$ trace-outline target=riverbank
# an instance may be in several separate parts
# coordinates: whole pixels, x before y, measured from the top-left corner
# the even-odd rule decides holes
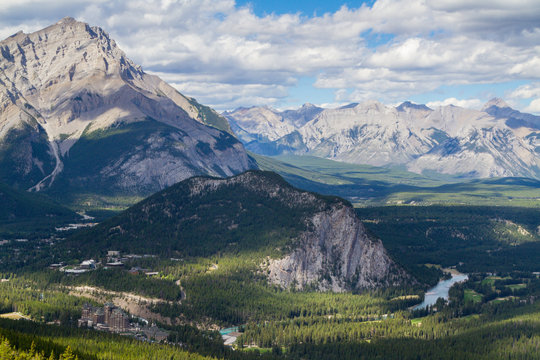
[[[455,268],[442,268],[441,270],[446,273],[450,274],[454,276],[467,275],[460,272]]]
[[[428,290],[425,294],[424,301],[420,304],[413,307],[413,310],[419,310],[424,309],[429,306],[433,306],[436,302],[438,298],[442,298],[448,301],[448,296],[449,290],[454,284],[466,281],[469,275],[461,273],[454,269],[441,269],[450,274],[452,278],[440,280],[438,284],[432,288]]]

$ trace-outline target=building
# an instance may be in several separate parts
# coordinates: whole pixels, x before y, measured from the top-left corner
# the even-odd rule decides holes
[[[80,274],[85,273],[89,271],[89,269],[66,269],[63,271],[67,274],[77,275]]]
[[[128,330],[129,328],[130,323],[129,322],[129,318],[125,315],[123,311],[117,308],[115,308],[110,315],[108,324],[112,331],[119,332],[123,332]]]
[[[122,267],[125,265],[122,262],[118,261],[110,261],[112,262],[107,262],[105,265],[108,267]]]
[[[88,304],[83,305],[81,319],[78,320],[78,327],[91,327],[102,330],[117,332],[127,332],[130,328],[129,316],[123,311],[115,306],[111,303],[106,303],[103,308],[101,307],[94,307]]]
[[[146,327],[142,330],[145,335],[147,340],[152,341],[159,342],[166,341],[168,337],[169,333],[159,328],[154,324],[152,324],[151,327]]]
[[[94,269],[96,268],[96,264],[95,260],[91,259],[89,260],[85,260],[80,264],[79,268],[82,269]]]
[[[92,314],[92,320],[94,324],[106,323],[105,322],[105,318],[103,309],[99,308]]]

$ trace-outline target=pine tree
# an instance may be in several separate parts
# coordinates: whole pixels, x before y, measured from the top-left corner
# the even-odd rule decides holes
[[[13,359],[15,355],[13,349],[12,349],[8,340],[4,338],[0,338],[0,360],[9,360]]]
[[[69,345],[66,349],[65,352],[61,355],[60,359],[63,360],[78,360],[78,357],[75,355]]]

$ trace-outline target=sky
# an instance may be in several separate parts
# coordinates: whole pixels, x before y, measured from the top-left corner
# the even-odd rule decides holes
[[[243,107],[265,105],[279,109],[296,108],[307,102],[329,107],[368,100],[378,100],[389,105],[396,105],[404,101],[426,104],[431,107],[450,104],[477,109],[493,97],[500,97],[519,111],[540,114],[540,0],[372,0],[366,1],[246,0],[0,0],[0,39],[22,30],[27,33],[43,28],[67,16],[104,28],[129,57],[146,71],[159,76],[185,94],[220,111]]]

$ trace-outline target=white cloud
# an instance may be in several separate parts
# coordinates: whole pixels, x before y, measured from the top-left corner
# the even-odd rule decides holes
[[[442,85],[490,83],[540,79],[540,2],[536,0],[495,1],[445,0],[379,0],[371,7],[365,6],[355,9],[344,6],[336,12],[314,17],[293,14],[258,16],[248,7],[238,7],[233,0],[55,0],[0,1],[0,36],[5,37],[21,29],[27,32],[37,30],[68,15],[104,28],[130,57],[148,71],[156,72],[188,95],[197,97],[200,101],[224,109],[240,105],[275,104],[288,96],[287,88],[294,85],[300,77],[316,77],[316,87],[336,89],[335,103],[373,98],[389,102],[401,101],[414,95],[436,89]],[[372,35],[393,34],[391,42],[373,47],[362,35],[369,31]]]
[[[534,84],[530,84],[524,85],[519,87],[508,95],[510,99],[527,99],[536,98],[534,97],[540,98],[540,83],[532,83]]]
[[[243,106],[249,104],[253,106],[264,105],[272,105],[283,99],[288,95],[286,87],[279,85],[247,84],[235,85],[219,83],[197,81],[195,82],[169,83],[184,94],[188,94],[198,100],[202,98],[206,99],[205,104],[212,107],[218,111],[223,111],[231,108]],[[227,104],[227,107],[223,107],[222,104]],[[213,90],[209,93],[208,88]]]
[[[522,109],[525,112],[536,114],[540,114],[540,82],[537,83],[527,84],[519,87],[507,95],[511,104],[516,104],[528,100],[528,105]]]
[[[441,101],[436,101],[428,102],[426,105],[431,108],[435,108],[441,106],[445,106],[452,105],[470,109],[480,110],[484,104],[483,100],[477,99],[464,99],[448,98]]]
[[[510,74],[514,74],[525,77],[531,77],[536,78],[539,76],[540,62],[540,55],[533,57],[527,61],[517,64],[510,69]],[[536,53],[540,54],[540,47],[536,47]]]
[[[523,110],[526,112],[527,112],[535,114],[540,114],[540,98],[538,98],[533,100],[532,100],[528,106]]]

